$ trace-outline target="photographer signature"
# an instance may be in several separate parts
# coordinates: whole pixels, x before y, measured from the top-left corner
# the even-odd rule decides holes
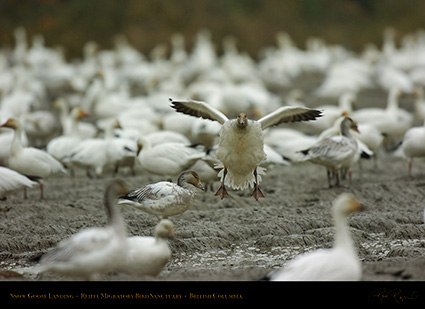
[[[387,302],[391,302],[402,303],[415,300],[418,299],[418,293],[416,290],[411,292],[410,294],[404,293],[403,292],[400,288],[396,288],[388,290],[385,288],[379,288],[375,290],[369,295],[368,302],[369,300],[369,302],[373,300],[378,300],[382,303]]]

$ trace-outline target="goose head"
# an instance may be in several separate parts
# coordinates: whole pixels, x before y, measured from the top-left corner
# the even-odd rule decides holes
[[[353,119],[349,117],[345,117],[341,123],[341,134],[345,136],[348,136],[349,134],[349,130],[352,129],[357,132],[360,133],[358,129],[357,122],[353,120]]]
[[[1,125],[0,126],[1,127],[10,128],[14,130],[16,130],[20,127],[19,122],[16,118],[10,117],[6,122]]]
[[[241,113],[240,113],[237,118],[237,124],[238,128],[242,128],[241,129],[245,128],[248,124],[248,119],[246,115],[247,114]]]
[[[200,179],[200,177],[196,172],[192,171],[184,171],[186,172],[182,172],[178,178],[178,179],[177,183],[181,186],[184,186],[185,184],[186,183],[195,187],[203,191],[205,190],[205,189]]]
[[[154,232],[155,237],[162,238],[166,238],[173,237],[175,236],[174,231],[174,226],[172,222],[170,220],[166,219],[162,219],[157,225]]]
[[[76,120],[80,120],[81,118],[88,117],[89,115],[89,114],[85,112],[85,111],[78,107],[74,107],[71,112],[72,118]]]
[[[341,193],[334,201],[333,206],[333,210],[334,216],[337,215],[341,216],[339,215],[347,216],[351,213],[363,210],[365,209],[365,206],[361,203],[350,193]]]

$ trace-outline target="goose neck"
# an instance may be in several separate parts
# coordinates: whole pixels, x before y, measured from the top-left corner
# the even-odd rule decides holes
[[[14,133],[11,145],[11,151],[10,149],[11,154],[14,154],[20,152],[23,148],[22,143],[22,139],[21,137],[23,133],[23,131],[20,125],[14,130]]]
[[[353,242],[350,234],[349,229],[347,222],[347,218],[344,215],[340,214],[336,214],[338,215],[334,215],[335,233],[335,247],[339,248],[343,248],[350,251],[355,252],[354,249]]]
[[[108,224],[114,228],[120,235],[125,237],[126,236],[126,232],[125,223],[123,218],[116,204],[116,196],[115,192],[111,191],[112,192],[106,192],[104,198],[104,204],[107,212],[107,216]]]

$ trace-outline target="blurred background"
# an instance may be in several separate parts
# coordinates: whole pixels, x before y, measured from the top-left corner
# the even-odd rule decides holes
[[[171,35],[177,32],[184,34],[187,49],[191,47],[198,31],[203,28],[209,28],[218,53],[221,48],[221,40],[224,36],[231,35],[236,36],[239,49],[247,52],[255,58],[261,48],[275,44],[277,31],[286,31],[298,46],[303,49],[307,38],[314,36],[324,38],[328,44],[340,44],[349,49],[359,51],[369,42],[381,46],[384,29],[390,26],[396,30],[396,39],[425,26],[425,1],[421,0],[400,1],[396,0],[269,0],[216,0],[212,1],[204,0],[127,0],[121,1],[99,0],[1,0],[0,5],[0,43],[2,47],[12,47],[14,43],[13,31],[17,26],[25,27],[29,41],[35,34],[42,34],[48,46],[64,46],[67,58],[81,58],[84,44],[88,41],[95,41],[102,48],[112,48],[114,37],[118,34],[124,34],[132,45],[145,54],[149,53],[153,47],[160,43],[169,44]]]

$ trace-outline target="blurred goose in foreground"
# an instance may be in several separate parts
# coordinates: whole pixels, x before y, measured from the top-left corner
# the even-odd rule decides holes
[[[147,275],[156,277],[162,270],[171,257],[171,251],[167,242],[167,239],[174,236],[174,230],[173,223],[167,219],[163,219],[156,225],[154,233],[154,237],[150,236],[135,236],[127,238],[127,249],[125,257],[123,261],[118,268],[117,271],[121,271],[142,276]]]
[[[281,123],[313,120],[321,116],[321,111],[302,107],[284,106],[256,121],[248,119],[246,115],[242,113],[235,119],[230,119],[220,111],[210,105],[200,101],[187,100],[179,101],[170,99],[172,108],[179,112],[193,116],[208,119],[219,122],[222,126],[219,133],[219,142],[216,157],[222,164],[217,166],[217,168],[222,168],[218,175],[221,179],[221,185],[216,194],[222,199],[228,194],[224,185],[229,185],[234,189],[244,190],[249,187],[254,188],[252,195],[256,200],[265,196],[259,186],[264,169],[259,167],[260,163],[266,159],[266,154],[264,151],[263,130],[269,127],[277,125]]]
[[[24,188],[29,188],[38,183],[21,174],[11,169],[4,167],[0,166],[0,200],[6,200],[8,194],[17,190]]]
[[[82,278],[88,280],[93,280],[97,274],[110,272],[116,269],[125,257],[127,246],[126,237],[127,237],[125,224],[121,214],[116,204],[116,198],[121,195],[125,194],[128,190],[125,184],[120,180],[113,180],[107,187],[104,193],[104,205],[106,209],[108,220],[107,225],[103,227],[94,227],[83,230],[60,242],[57,247],[45,254],[40,258],[39,271],[43,272],[48,271],[70,276]]]
[[[14,170],[24,175],[37,178],[40,185],[40,197],[42,200],[44,196],[43,191],[43,185],[42,180],[45,179],[54,174],[60,173],[66,173],[66,171],[60,162],[55,159],[48,153],[36,148],[22,146],[21,138],[22,128],[20,122],[15,118],[9,118],[6,123],[2,124],[0,127],[5,127],[13,129],[15,131],[11,146],[9,160],[9,167]]]
[[[327,170],[328,182],[330,187],[334,186],[333,178],[336,178],[335,185],[339,187],[339,180],[338,171],[344,168],[349,168],[352,164],[358,153],[358,145],[356,140],[351,136],[350,129],[357,130],[357,125],[350,117],[345,117],[341,124],[341,135],[337,135],[319,140],[316,144],[309,148],[301,151],[304,156],[303,161],[308,161],[325,166]]]
[[[351,194],[347,193],[343,193],[336,198],[333,203],[332,211],[335,229],[335,237],[333,249],[320,249],[297,256],[295,259],[289,262],[282,268],[269,274],[266,279],[273,281],[357,281],[361,279],[362,273],[361,264],[352,240],[347,223],[347,217],[350,213],[361,210],[365,207]]]
[[[147,185],[129,192],[120,198],[118,204],[123,204],[131,206],[151,214],[155,215],[160,218],[166,218],[182,213],[192,206],[198,189],[204,191],[204,187],[197,173],[193,171],[185,171],[180,174],[178,178],[177,183],[173,183],[165,181]]]

